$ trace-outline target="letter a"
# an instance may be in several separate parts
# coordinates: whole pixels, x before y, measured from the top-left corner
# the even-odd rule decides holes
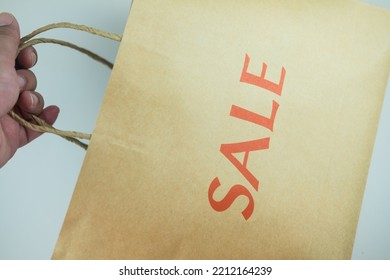
[[[226,144],[222,144],[220,148],[221,153],[228,159],[247,180],[253,186],[256,191],[258,190],[259,182],[257,178],[247,169],[247,164],[250,151],[264,150],[269,148],[270,137],[260,139],[245,142]],[[243,163],[240,162],[232,153],[245,153]]]

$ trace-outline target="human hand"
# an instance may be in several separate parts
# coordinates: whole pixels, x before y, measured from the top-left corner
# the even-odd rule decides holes
[[[13,109],[17,113],[25,117],[28,113],[37,115],[48,123],[53,124],[57,118],[59,113],[59,108],[55,106],[49,106],[44,109],[44,100],[42,96],[35,91],[37,83],[35,75],[28,69],[35,65],[37,59],[37,55],[35,49],[31,47],[25,49],[17,56],[20,36],[19,24],[12,14],[0,13],[0,168],[15,154],[16,150],[38,137],[41,133],[30,130],[22,126],[7,114]]]

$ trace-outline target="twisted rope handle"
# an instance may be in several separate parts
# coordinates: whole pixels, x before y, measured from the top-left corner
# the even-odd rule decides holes
[[[20,44],[18,50],[18,54],[25,48],[38,44],[45,43],[50,43],[62,45],[76,50],[87,55],[93,59],[103,64],[112,69],[113,65],[112,63],[95,53],[71,43],[60,40],[48,38],[41,38],[31,39],[43,32],[56,28],[68,28],[86,32],[116,41],[120,42],[122,37],[120,35],[106,32],[92,27],[65,22],[61,22],[59,23],[49,24],[34,31],[28,35],[20,39]],[[51,133],[58,135],[71,142],[85,149],[89,146],[78,139],[82,139],[91,140],[91,134],[72,131],[65,131],[57,129],[53,127],[37,116],[32,114],[27,115],[36,123],[28,121],[18,114],[13,109],[9,113],[10,116],[23,126],[34,131]]]

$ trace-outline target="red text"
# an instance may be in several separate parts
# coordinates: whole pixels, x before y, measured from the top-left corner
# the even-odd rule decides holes
[[[265,150],[269,149],[270,137],[266,137],[248,141],[235,143],[221,144],[220,149],[221,154],[225,157],[248,182],[251,186],[253,190],[257,192],[259,187],[260,182],[256,175],[248,169],[248,165],[249,157],[251,152]],[[211,183],[209,187],[208,194],[209,203],[214,210],[220,212],[227,210],[237,198],[243,196],[248,199],[248,203],[241,213],[246,221],[250,218],[254,210],[254,200],[250,190],[241,184],[237,184],[231,187],[227,193],[222,199],[218,201],[213,198],[215,192],[221,185],[219,178],[217,176]],[[284,67],[281,69],[280,78],[278,83],[273,82],[266,79],[267,64],[263,63],[260,77],[248,72],[248,68],[250,61],[250,56],[246,54],[243,68],[240,79],[240,82],[252,85],[266,90],[281,97],[283,88],[286,71]],[[236,105],[231,105],[230,116],[252,123],[267,129],[272,132],[273,131],[275,119],[280,105],[273,99],[271,112],[270,116],[263,116],[261,115]],[[242,162],[233,154],[243,154],[244,156]]]

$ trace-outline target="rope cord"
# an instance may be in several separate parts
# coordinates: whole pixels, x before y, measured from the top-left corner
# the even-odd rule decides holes
[[[120,42],[121,40],[121,35],[110,33],[91,27],[65,22],[61,22],[59,23],[49,24],[34,31],[28,35],[20,39],[20,43],[18,51],[18,54],[24,49],[30,46],[45,43],[50,43],[65,46],[76,50],[107,66],[112,69],[113,64],[107,60],[91,51],[68,42],[56,39],[46,38],[37,38],[33,39],[35,36],[49,30],[57,28],[68,28],[86,32],[105,38]],[[47,123],[42,119],[37,116],[29,113],[28,116],[32,121],[27,120],[13,110],[9,111],[10,116],[23,126],[34,131],[50,133],[55,134],[85,149],[89,146],[78,139],[82,139],[91,140],[91,134],[84,133],[73,131],[65,131],[57,129]]]

